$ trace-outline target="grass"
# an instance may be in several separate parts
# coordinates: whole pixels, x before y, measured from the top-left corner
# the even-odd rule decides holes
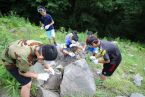
[[[113,41],[117,41],[117,44],[121,50],[123,59],[120,65],[113,75],[113,76],[110,77],[105,81],[103,83],[98,80],[100,79],[95,79],[96,85],[97,86],[96,95],[98,97],[115,97],[118,95],[130,96],[131,93],[136,92],[141,93],[145,95],[145,91],[144,93],[145,88],[145,70],[142,68],[145,68],[145,62],[144,58],[145,54],[145,46],[138,43],[134,43],[127,40],[122,40],[118,38],[117,39],[113,39]],[[41,41],[46,44],[48,43],[48,41],[44,30],[40,30],[40,28],[30,23],[22,18],[17,17],[12,15],[13,16],[1,17],[0,20],[0,53],[1,53],[3,49],[7,46],[9,42],[19,39],[32,39]],[[17,82],[14,81],[12,77],[8,74],[2,65],[1,65],[0,66],[0,78],[3,78],[1,79],[0,80],[1,86],[6,87],[6,85],[10,87],[9,90],[15,92],[13,93],[14,95],[17,90],[16,87],[18,87]],[[135,74],[137,74],[139,73],[144,79],[142,82],[142,86],[139,87],[134,84],[133,79]],[[62,34],[61,29],[56,31],[56,38],[58,43],[63,43],[66,33],[63,33]],[[97,65],[97,66],[93,64],[88,60],[87,60],[89,65],[91,66],[89,67],[93,69],[95,68],[100,70],[102,69],[102,65]],[[80,42],[85,41],[86,36],[87,35],[83,33],[79,33],[79,40],[82,41]],[[3,63],[1,61],[0,64],[1,64]],[[6,80],[10,80],[11,81],[6,81]],[[36,89],[32,90],[35,91],[35,90]],[[103,38],[106,39],[108,38]],[[88,55],[87,58],[88,59]]]

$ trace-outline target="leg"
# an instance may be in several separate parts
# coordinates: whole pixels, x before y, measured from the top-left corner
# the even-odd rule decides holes
[[[48,39],[48,44],[51,44],[51,31],[46,31],[46,32]]]
[[[13,78],[14,76],[18,82],[22,85],[21,92],[21,97],[30,97],[30,93],[31,83],[31,78],[30,77],[26,77],[21,75],[20,74],[17,67],[13,68],[9,68],[9,70],[6,66],[7,70],[11,73],[9,74],[12,74]]]
[[[30,94],[31,84],[33,82],[29,82],[29,83],[23,86],[22,85],[21,92],[21,97],[30,97]]]
[[[51,37],[53,40],[54,45],[58,45],[56,44],[55,35],[55,30],[53,28],[51,31]]]
[[[120,64],[113,64],[107,63],[103,65],[102,75],[101,73],[100,77],[102,80],[106,80],[107,75],[108,76],[111,76],[114,72],[118,66]]]
[[[106,80],[106,76],[102,74],[100,76],[101,81],[102,80]]]
[[[53,37],[53,41],[54,45],[57,45],[55,39],[55,37]]]

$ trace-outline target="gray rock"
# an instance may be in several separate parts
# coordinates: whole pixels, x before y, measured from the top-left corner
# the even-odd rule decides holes
[[[118,97],[128,97],[126,96],[115,96]]]
[[[2,87],[0,87],[0,97],[12,97],[10,96],[9,96],[5,89]]]
[[[41,87],[39,87],[37,94],[37,96],[35,97],[60,97],[58,93],[56,92],[52,92],[54,91],[47,90]]]
[[[132,93],[130,97],[145,97],[143,94],[136,93]]]
[[[72,63],[65,67],[64,72],[64,74],[62,82],[60,87],[61,89],[61,96],[64,97],[68,97],[66,96],[71,97],[93,97],[94,93],[95,95],[96,89],[95,82],[93,76],[92,72],[91,72],[87,63],[85,59],[80,59],[82,60],[77,60],[76,62]]]
[[[43,87],[48,90],[59,91],[60,87],[60,84],[62,80],[62,73],[61,72],[54,75],[51,75],[49,79],[45,82],[44,81]]]

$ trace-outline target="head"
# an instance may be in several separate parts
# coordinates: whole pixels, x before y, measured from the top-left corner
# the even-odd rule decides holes
[[[73,31],[72,34],[73,34],[72,39],[73,40],[77,42],[78,40],[78,38],[77,31]]]
[[[87,34],[87,36],[89,36],[93,35],[93,32],[92,31],[88,31]]]
[[[41,6],[37,8],[37,11],[43,16],[47,15],[46,14],[46,9],[43,7]]]
[[[99,47],[100,45],[100,40],[94,36],[90,36],[92,37],[88,37],[87,41],[86,39],[86,44],[91,46],[94,47]]]
[[[70,49],[72,52],[76,52],[78,49],[78,48],[77,44],[72,44],[70,45]]]
[[[42,55],[44,59],[44,60],[51,61],[56,59],[57,57],[58,51],[57,53],[57,48],[55,46],[51,45],[45,45],[40,47],[40,52]]]

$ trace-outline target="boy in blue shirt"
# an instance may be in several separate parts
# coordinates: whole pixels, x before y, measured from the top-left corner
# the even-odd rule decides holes
[[[52,43],[51,39],[52,41],[53,39],[53,42],[56,46],[55,35],[54,25],[53,27],[54,22],[51,16],[52,15],[50,15],[46,13],[46,9],[44,7],[40,7],[37,9],[40,14],[42,15],[41,19],[41,23],[42,25],[41,29],[45,29],[46,31],[46,33],[50,43]]]

